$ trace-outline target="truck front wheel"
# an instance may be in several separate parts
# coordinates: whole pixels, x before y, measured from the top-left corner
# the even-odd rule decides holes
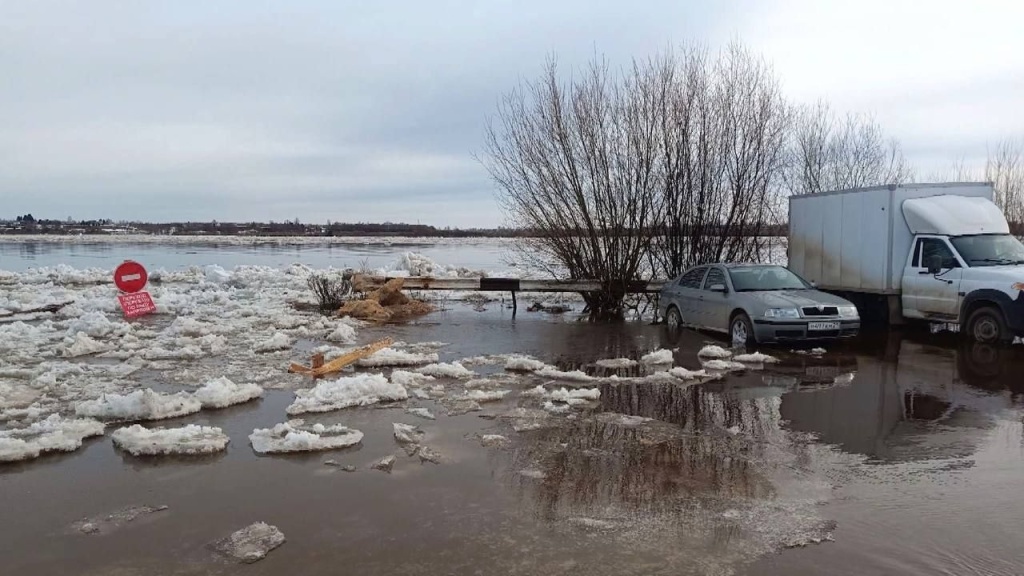
[[[987,343],[1006,343],[1012,341],[1013,336],[1007,327],[1001,311],[997,308],[990,306],[983,306],[973,311],[968,318],[966,326],[966,332],[969,337],[978,342]]]

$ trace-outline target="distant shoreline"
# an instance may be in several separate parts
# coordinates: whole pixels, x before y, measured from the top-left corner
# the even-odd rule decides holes
[[[0,243],[8,244],[29,243],[72,244],[134,244],[167,245],[274,246],[387,245],[472,244],[477,243],[494,243],[498,241],[515,241],[514,237],[488,236],[450,237],[438,236],[259,236],[171,235],[136,234],[110,235],[93,234],[79,235],[39,234],[0,234]]]

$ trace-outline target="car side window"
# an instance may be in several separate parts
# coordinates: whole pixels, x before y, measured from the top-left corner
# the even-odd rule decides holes
[[[699,267],[690,270],[683,274],[679,281],[679,286],[682,288],[686,288],[699,289],[707,268],[703,267]]]
[[[937,256],[941,258],[943,268],[957,268],[960,266],[952,251],[944,241],[936,238],[923,238],[918,240],[918,248],[915,252],[914,266],[918,268],[926,267],[930,257]]]
[[[710,290],[711,286],[718,284],[725,286],[726,282],[725,276],[722,270],[718,268],[711,268],[708,273],[704,282],[704,290]]]

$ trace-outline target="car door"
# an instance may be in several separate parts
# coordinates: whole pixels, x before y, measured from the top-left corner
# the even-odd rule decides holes
[[[709,329],[719,331],[727,331],[729,318],[728,299],[728,285],[725,272],[721,267],[714,266],[709,268],[704,280],[697,304],[699,308],[696,315],[700,320],[702,326]],[[716,291],[711,288],[711,287],[724,287],[726,291]]]
[[[689,270],[682,275],[674,290],[674,301],[678,308],[685,324],[698,325],[696,315],[699,308],[697,304],[703,279],[707,271],[707,267],[699,266]]]
[[[901,297],[905,314],[911,317],[931,318],[945,320],[955,320],[959,314],[961,299],[959,294],[963,265],[945,238],[924,236],[917,239],[910,261],[904,272]],[[942,270],[937,276],[928,272],[927,263],[932,256],[939,256],[942,260]]]

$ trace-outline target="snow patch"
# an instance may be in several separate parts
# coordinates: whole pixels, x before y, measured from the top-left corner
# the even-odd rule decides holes
[[[136,425],[118,429],[112,435],[112,440],[115,446],[136,456],[149,455],[193,455],[214,453],[225,450],[230,438],[219,428],[192,424],[178,428],[159,428],[151,429]]]

